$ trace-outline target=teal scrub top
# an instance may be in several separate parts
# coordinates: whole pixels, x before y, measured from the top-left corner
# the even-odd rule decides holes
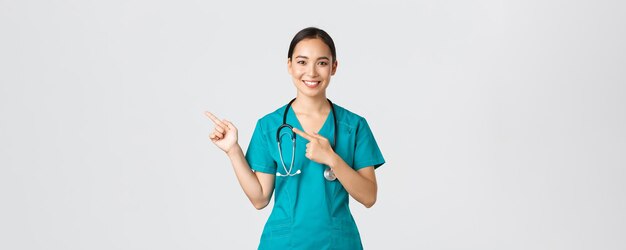
[[[258,249],[363,249],[360,235],[349,208],[349,195],[339,181],[327,181],[323,175],[325,166],[305,158],[305,148],[308,140],[296,135],[295,161],[291,173],[302,172],[294,176],[275,176],[274,203],[272,211],[264,227]],[[331,143],[335,142],[334,151],[350,166],[356,170],[370,166],[377,168],[385,163],[383,156],[365,119],[333,103],[337,119],[337,128],[334,127],[333,113],[331,111],[319,132],[319,134],[329,139]],[[279,154],[276,139],[276,131],[282,123],[284,111],[287,105],[284,106],[258,120],[246,153],[246,158],[252,170],[270,174],[285,173]],[[288,128],[281,130],[281,147],[283,151],[283,159],[288,171],[291,161],[292,152],[291,133]],[[303,130],[292,109],[288,109],[286,122],[294,127]],[[338,129],[337,138],[334,138],[334,129]]]

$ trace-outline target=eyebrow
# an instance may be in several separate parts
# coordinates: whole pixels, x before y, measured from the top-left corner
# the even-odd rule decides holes
[[[300,55],[296,56],[296,58],[310,59],[308,57]],[[322,57],[320,57],[316,60],[327,59],[325,60],[330,60],[328,57],[324,56]]]

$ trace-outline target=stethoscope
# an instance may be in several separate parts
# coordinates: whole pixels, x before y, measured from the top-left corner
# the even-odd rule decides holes
[[[294,173],[292,173],[293,165],[294,165],[296,141],[296,134],[293,130],[293,126],[287,124],[286,120],[288,111],[295,100],[295,98],[288,103],[285,109],[283,116],[283,121],[282,125],[278,127],[276,134],[276,140],[280,158],[285,174],[281,174],[277,170],[276,175],[277,176],[283,177],[294,176],[301,173],[299,169]],[[291,132],[292,149],[292,153],[291,162],[288,170],[286,166],[283,157],[280,139],[281,135],[280,133],[283,128],[288,128]],[[334,139],[330,147],[334,150],[335,143],[337,139],[337,120],[333,104],[329,99],[327,99],[330,105],[333,117],[334,123]],[[336,176],[330,167],[326,166],[323,174],[325,179],[329,181],[333,181],[336,180]]]

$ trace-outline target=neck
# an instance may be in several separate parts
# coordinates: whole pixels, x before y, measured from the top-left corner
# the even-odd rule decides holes
[[[326,113],[325,111],[329,110],[330,106],[325,95],[323,95],[312,97],[298,94],[296,99],[292,105],[292,107],[300,112],[309,114],[320,113]]]

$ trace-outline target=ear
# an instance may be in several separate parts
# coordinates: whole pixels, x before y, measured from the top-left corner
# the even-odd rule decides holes
[[[289,57],[287,63],[288,68],[288,72],[291,76],[292,74],[292,63],[290,58]]]
[[[332,64],[331,76],[334,76],[337,69],[338,63],[338,61],[334,61]]]

